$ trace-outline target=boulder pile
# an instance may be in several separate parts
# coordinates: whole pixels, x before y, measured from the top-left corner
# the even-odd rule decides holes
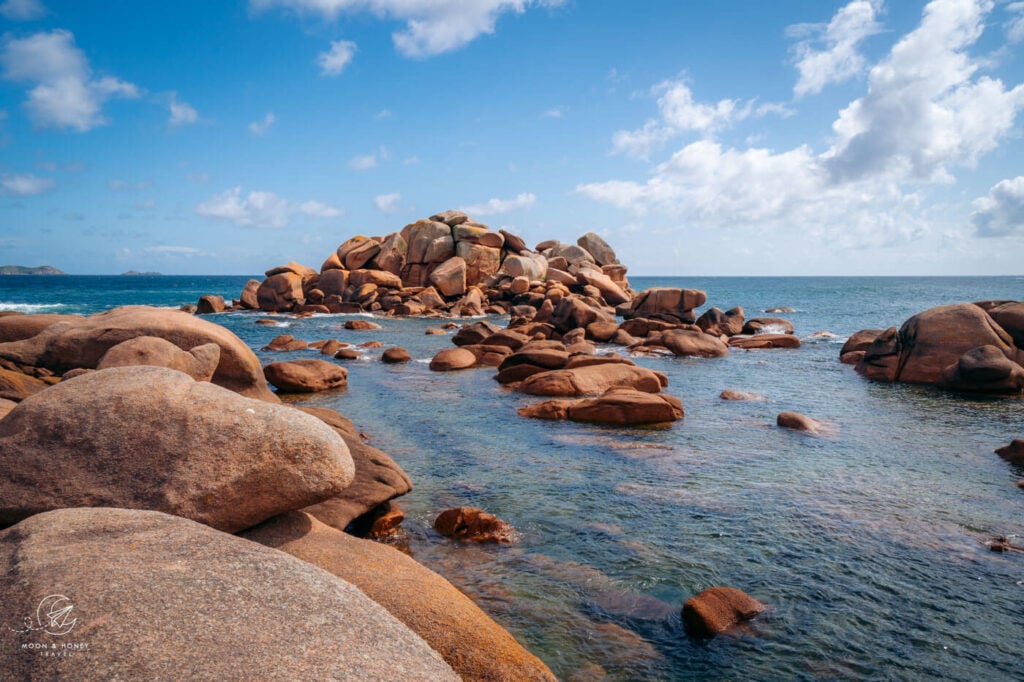
[[[935,307],[912,316],[898,329],[894,327],[884,330],[864,330],[853,335],[839,353],[843,363],[854,364],[857,372],[870,379],[880,381],[931,384],[959,392],[999,395],[1020,395],[1024,390],[1024,352],[1019,345],[1024,339],[1024,302],[1004,301],[986,301]]]
[[[317,270],[294,262],[266,270],[264,281],[250,280],[233,306],[240,309],[258,309],[266,312],[319,313],[377,312],[393,315],[471,316],[489,313],[508,314],[518,307],[539,308],[545,300],[557,300],[572,293],[588,296],[609,307],[629,303],[634,296],[626,277],[626,267],[620,263],[611,247],[595,233],[584,234],[575,245],[546,240],[531,250],[520,237],[504,230],[493,231],[462,212],[449,210],[407,225],[401,230],[381,237],[354,236],[340,245]],[[204,296],[199,307],[201,312],[216,312],[225,309]]]

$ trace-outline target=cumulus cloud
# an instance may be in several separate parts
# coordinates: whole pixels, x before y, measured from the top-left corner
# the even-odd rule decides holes
[[[1024,235],[1024,176],[1018,176],[1012,179],[1004,179],[992,187],[987,197],[978,198],[973,203],[974,211],[971,218],[978,237],[1000,237],[1012,235]]]
[[[578,185],[578,194],[630,211],[637,216],[653,215],[704,230],[767,230],[797,234],[847,248],[892,245],[922,238],[930,230],[931,214],[923,195],[930,183],[952,181],[951,169],[973,165],[1011,131],[1016,114],[1024,105],[1024,85],[1008,89],[1000,81],[977,74],[981,64],[966,53],[978,38],[992,4],[986,0],[934,0],[925,8],[920,25],[897,42],[888,55],[870,70],[866,94],[841,111],[832,127],[836,135],[824,153],[815,153],[808,143],[786,151],[757,147],[733,148],[707,138],[685,145],[664,162],[653,165],[646,180],[617,179]],[[1001,233],[1008,229],[999,208],[1011,205],[1006,188],[975,204],[978,232]],[[637,148],[646,144],[645,136],[658,142],[662,126],[657,120],[636,132]],[[712,116],[683,120],[715,121]]]
[[[507,199],[492,198],[483,203],[466,206],[460,209],[468,214],[481,216],[498,214],[531,207],[535,202],[536,198],[533,193],[520,193],[515,198]]]
[[[32,174],[2,174],[0,178],[0,194],[19,196],[30,196],[44,193],[53,189],[57,185],[53,179],[36,176]]]
[[[1004,26],[1008,42],[1015,44],[1024,41],[1024,2],[1012,2],[1006,6],[1006,10],[1011,16]]]
[[[187,103],[178,101],[176,92],[171,92],[169,103],[170,116],[168,121],[169,125],[176,127],[178,126],[194,124],[200,119],[197,110]]]
[[[45,6],[38,0],[5,0],[0,6],[0,16],[10,21],[32,21],[42,19],[47,13]]]
[[[520,14],[533,6],[555,6],[561,4],[562,0],[445,0],[440,2],[431,0],[250,0],[250,7],[256,11],[278,8],[301,14],[317,14],[332,21],[342,14],[369,12],[382,19],[404,23],[404,28],[392,34],[393,43],[400,53],[410,58],[425,58],[460,48],[482,35],[494,33],[498,17],[509,12]]]
[[[390,150],[383,146],[374,152],[369,154],[353,157],[348,163],[349,168],[359,171],[369,170],[378,166],[380,162],[390,158]]]
[[[858,75],[865,70],[866,60],[858,51],[858,46],[864,39],[881,31],[882,27],[876,20],[876,16],[881,7],[881,0],[856,0],[839,9],[828,24],[802,24],[789,27],[787,32],[791,37],[804,38],[793,47],[797,58],[796,67],[800,75],[793,91],[796,97],[818,93],[828,84],[841,82]]]
[[[296,205],[272,192],[264,191],[252,191],[243,196],[241,187],[234,187],[211,197],[197,205],[194,210],[199,215],[225,220],[246,227],[283,228],[289,224],[291,216],[298,213],[313,217],[334,217],[341,214],[341,210],[313,200]]]
[[[337,41],[333,41],[329,50],[320,53],[317,58],[317,64],[320,66],[322,75],[333,76],[339,75],[352,60],[357,50],[357,45],[350,41],[341,40]]]
[[[256,121],[252,122],[248,125],[248,129],[251,134],[255,136],[264,136],[276,121],[276,117],[272,112],[268,112],[261,121]]]
[[[397,193],[390,193],[386,194],[378,195],[374,198],[374,203],[378,210],[386,214],[393,213],[399,210],[399,203],[401,199],[401,194]]]
[[[20,40],[6,35],[0,42],[0,64],[3,68],[3,77],[10,81],[35,83],[28,93],[28,98],[24,105],[35,126],[77,130],[83,132],[108,123],[100,110],[106,101],[115,98],[133,99],[140,97],[140,91],[134,84],[109,76],[95,78],[85,55],[75,44],[73,33],[59,29],[49,32],[41,32]]]
[[[543,113],[542,117],[547,118],[553,118],[558,119],[563,118],[567,111],[567,107],[563,105],[558,105],[548,109]]]

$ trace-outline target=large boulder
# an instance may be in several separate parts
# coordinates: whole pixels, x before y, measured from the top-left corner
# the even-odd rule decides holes
[[[381,246],[376,240],[362,235],[357,235],[347,240],[337,248],[337,256],[346,269],[351,270],[361,269],[379,253]]]
[[[591,267],[581,267],[577,274],[577,280],[580,284],[593,286],[598,289],[605,301],[609,304],[613,306],[628,302],[630,298],[613,280],[602,272]]]
[[[5,679],[32,680],[75,679],[101,680],[132,679],[280,680],[289,679],[356,680],[456,680],[460,679],[426,642],[350,583],[287,553],[159,512],[116,509],[65,509],[41,514],[0,533],[0,620],[5,626],[31,622],[35,632],[6,633],[0,642]],[[40,605],[68,609],[64,617],[43,619]],[[21,646],[52,646],[63,656],[45,656]]]
[[[457,255],[442,263],[430,273],[428,280],[444,297],[460,296],[465,295],[467,288],[467,264],[465,260]]]
[[[662,374],[652,370],[625,363],[603,363],[567,369],[551,370],[535,374],[524,379],[517,387],[518,391],[532,395],[563,396],[578,396],[590,394],[601,394],[611,388],[620,387],[630,388],[649,393],[657,393],[668,384],[667,378]]]
[[[1009,334],[1018,348],[1024,348],[1024,302],[1005,302],[990,308],[986,311],[1000,327]]]
[[[660,342],[675,355],[681,357],[694,357],[713,358],[728,355],[729,351],[728,347],[720,338],[698,331],[683,329],[672,329],[662,333]]]
[[[542,255],[525,252],[517,255],[510,255],[505,258],[499,271],[514,278],[522,276],[532,281],[545,280],[548,269],[547,261]]]
[[[586,250],[593,258],[597,265],[602,266],[616,264],[619,262],[614,251],[603,238],[592,232],[589,232],[577,239],[577,245]]]
[[[501,262],[501,250],[478,242],[466,241],[459,241],[456,247],[456,256],[461,258],[465,261],[467,268],[467,280],[470,285],[478,284],[488,277],[498,272]],[[498,233],[487,233],[499,237]],[[461,226],[454,229],[459,230]]]
[[[678,398],[664,394],[654,394],[627,388],[611,388],[598,398],[579,400],[551,400],[518,409],[519,416],[547,419],[567,419],[572,421],[616,425],[638,425],[670,422],[682,419],[684,415],[682,403]]]
[[[49,384],[39,379],[17,371],[0,368],[0,399],[11,400],[15,402],[19,402],[45,389]]]
[[[434,371],[452,371],[471,368],[477,364],[477,356],[469,350],[461,347],[460,348],[446,349],[439,351],[434,357],[429,364],[429,368]]]
[[[973,304],[956,304],[929,309],[909,318],[894,336],[884,332],[868,348],[855,369],[869,378],[914,383],[939,383],[946,368],[957,362],[964,353],[980,346],[993,346],[1009,358],[1014,358],[1016,351],[1012,339],[981,307]]]
[[[240,294],[239,302],[244,309],[255,310],[259,308],[258,292],[260,285],[260,281],[255,279],[249,279]]]
[[[298,408],[316,417],[331,427],[345,442],[353,461],[355,472],[353,480],[340,494],[304,509],[322,522],[341,530],[347,528],[351,522],[382,504],[407,493],[412,490],[412,482],[398,464],[387,454],[363,442],[350,421],[329,408]]]
[[[451,239],[451,228],[446,223],[428,220],[421,220],[403,229],[402,235],[408,245],[406,262],[419,264],[428,263],[427,256],[431,243],[438,239],[445,237]]]
[[[83,316],[75,315],[43,314],[34,315],[13,314],[0,317],[0,343],[23,340],[33,337],[40,333],[47,328],[59,322],[80,321]]]
[[[96,369],[141,365],[165,367],[185,373],[197,381],[211,381],[220,359],[220,346],[214,343],[203,344],[186,351],[163,338],[144,336],[125,341],[109,349],[98,362]]]
[[[60,374],[75,368],[94,369],[109,349],[125,341],[142,336],[160,337],[187,351],[204,344],[215,343],[220,347],[220,357],[212,379],[213,383],[246,396],[277,402],[277,398],[267,387],[259,360],[249,347],[230,331],[219,325],[180,311],[141,306],[125,306],[78,319],[54,324],[32,338],[10,343],[0,343],[0,356],[23,365],[43,367]]]
[[[400,233],[393,233],[387,237],[380,247],[380,251],[375,258],[375,262],[378,269],[400,276],[403,268],[406,262],[406,255],[408,250],[408,246],[405,240]]]
[[[685,628],[690,634],[700,637],[712,637],[720,633],[727,631],[748,620],[767,609],[766,605],[736,588],[718,586],[706,589],[685,602],[682,611],[682,616]]]
[[[999,348],[989,345],[972,349],[963,354],[956,363],[952,364],[945,369],[940,380],[940,386],[956,391],[1002,395],[1015,395],[1024,390],[1024,367],[1008,359]]]
[[[696,325],[705,333],[716,336],[734,336],[742,333],[744,325],[745,314],[742,307],[737,307],[724,312],[715,306],[704,312],[696,321]]]
[[[498,682],[508,680],[555,680],[554,676],[542,662],[526,650],[460,591],[443,578],[397,550],[380,543],[355,538],[328,527],[307,515],[293,512],[271,520],[245,533],[244,537],[280,550],[317,566],[356,586],[421,637],[450,664],[463,679]]]
[[[56,385],[22,402],[0,422],[0,468],[6,473],[0,480],[0,525],[7,525],[48,509],[89,506],[152,509],[183,516],[231,533],[246,528],[276,514],[314,504],[340,493],[354,478],[353,463],[343,439],[323,423],[292,408],[246,398],[206,382],[196,382],[183,373],[160,367],[136,366],[94,371]]]
[[[268,276],[259,286],[257,290],[257,301],[259,309],[266,312],[289,312],[305,303],[305,296],[303,292],[303,279],[301,275],[291,271],[286,271]]]
[[[299,360],[270,363],[263,369],[268,382],[284,393],[308,393],[347,387],[347,370],[339,365],[321,359],[303,359]]]
[[[664,316],[670,316],[684,322],[692,322],[696,319],[693,310],[706,302],[707,298],[705,292],[698,290],[674,288],[652,288],[644,291],[633,298],[629,308],[623,311],[625,318]]]

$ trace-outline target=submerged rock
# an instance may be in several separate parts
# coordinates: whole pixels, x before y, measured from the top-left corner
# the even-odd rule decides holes
[[[759,393],[726,389],[721,392],[719,396],[720,399],[730,401],[753,401],[762,402],[768,400],[765,396]]]
[[[0,525],[12,524],[35,513],[63,507],[115,507],[156,510],[183,516],[231,533],[246,528],[276,514],[304,507],[340,493],[355,475],[352,460],[343,440],[324,424],[287,406],[248,399],[206,382],[196,382],[183,373],[160,367],[137,366],[98,370],[54,386],[22,402],[0,422],[0,513]]]
[[[449,582],[397,550],[379,543],[355,538],[328,527],[303,514],[291,513],[274,519],[245,533],[244,537],[277,549],[315,565],[356,586],[421,637],[450,664],[463,680],[516,681],[555,680],[550,670]]]
[[[88,650],[68,657],[32,655],[18,649],[23,643],[40,640],[40,634],[19,635],[6,632],[0,643],[6,678],[21,680],[86,679],[239,679],[396,680],[459,680],[458,676],[424,640],[353,585],[287,553],[183,519],[158,512],[116,509],[65,509],[35,516],[0,534],[0,623],[17,624],[36,611],[41,596],[59,590],[74,620],[64,639],[88,645]]]
[[[551,400],[518,409],[519,416],[553,420],[566,419],[571,421],[615,425],[640,425],[673,422],[683,418],[684,414],[682,403],[678,398],[669,395],[647,393],[628,388],[611,388],[598,398],[579,400]]]
[[[1024,464],[1024,438],[1013,439],[1011,443],[995,450],[996,454],[1008,461],[1015,464]]]
[[[492,514],[486,512],[481,509],[468,507],[449,508],[443,512],[435,519],[434,529],[442,535],[465,542],[480,543],[511,543],[515,540],[514,530],[510,525]]]
[[[777,425],[781,427],[793,430],[807,432],[815,434],[831,430],[825,423],[819,421],[797,412],[782,412],[777,417]]]
[[[751,597],[741,590],[730,587],[717,586],[705,590],[685,602],[682,609],[682,616],[685,629],[689,634],[699,637],[711,637],[729,630],[761,613],[768,608],[765,604]]]

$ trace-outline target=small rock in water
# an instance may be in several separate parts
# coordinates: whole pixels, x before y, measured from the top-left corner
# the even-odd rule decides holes
[[[367,320],[349,320],[344,323],[344,328],[348,330],[372,330],[381,329],[381,325]]]
[[[353,360],[358,359],[361,355],[357,350],[350,348],[342,348],[334,354],[335,359],[346,360]]]
[[[411,359],[411,354],[405,349],[397,346],[386,349],[383,353],[381,358],[382,362],[392,364],[409,362]]]
[[[294,393],[307,393],[345,387],[347,383],[347,370],[335,364],[322,360],[310,359],[272,363],[263,368],[266,380],[281,392]]]
[[[766,396],[753,392],[741,391],[726,389],[721,392],[719,396],[720,399],[730,401],[757,401],[761,402],[766,401]]]
[[[436,519],[434,523],[434,529],[443,535],[466,542],[487,543],[511,543],[514,539],[514,530],[510,525],[497,517],[478,508],[464,507],[458,507],[445,510]]]
[[[777,417],[777,425],[784,428],[811,433],[819,433],[828,429],[824,423],[796,412],[782,412]]]
[[[682,614],[685,630],[692,635],[700,637],[712,637],[751,619],[769,607],[736,588],[718,586],[707,589],[686,601],[682,609]]]
[[[1018,464],[1024,464],[1024,438],[1017,438],[1007,445],[995,450],[996,454],[1011,463]]]

